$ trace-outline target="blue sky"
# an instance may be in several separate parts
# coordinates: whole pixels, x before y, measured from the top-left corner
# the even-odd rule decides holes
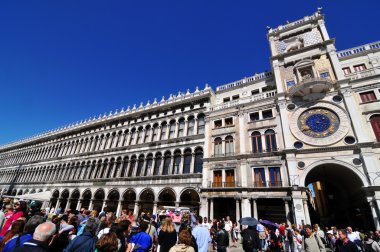
[[[2,109],[0,124],[0,144],[12,141],[119,108],[150,100],[188,89],[194,90],[196,86],[204,87],[207,82],[213,87],[270,69],[269,62],[269,48],[266,38],[266,26],[275,26],[312,14],[318,6],[323,6],[330,37],[335,37],[338,50],[380,40],[379,18],[380,1],[321,1],[317,0],[257,1],[250,0],[232,1],[215,0],[211,1],[120,1],[28,1],[20,1],[1,1],[0,6],[0,105]]]

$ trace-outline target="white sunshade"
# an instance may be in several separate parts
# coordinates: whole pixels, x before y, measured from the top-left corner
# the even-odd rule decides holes
[[[50,201],[51,197],[51,191],[45,191],[43,192],[28,194],[14,196],[14,198],[17,198],[21,200],[29,200],[46,201]]]

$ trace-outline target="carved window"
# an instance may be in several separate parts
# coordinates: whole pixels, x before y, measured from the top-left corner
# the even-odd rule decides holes
[[[222,139],[220,138],[216,138],[214,141],[214,155],[217,157],[222,156]]]
[[[188,130],[187,135],[189,136],[194,135],[194,131],[195,121],[194,117],[190,117],[188,120],[188,128],[187,132]]]
[[[277,146],[275,132],[273,130],[269,129],[270,130],[265,131],[264,137],[265,136],[266,147],[266,151],[268,152],[272,152],[277,150]]]
[[[234,154],[234,141],[232,136],[227,136],[225,139],[226,156],[233,156]]]
[[[195,150],[195,162],[194,173],[202,173],[203,167],[203,150],[200,148],[199,148]]]
[[[252,149],[253,153],[261,153],[262,151],[262,141],[260,132],[256,131],[251,134],[252,142]]]
[[[198,132],[196,133],[200,134],[204,134],[205,128],[205,117],[202,113],[202,115],[198,116]]]
[[[178,137],[183,137],[184,135],[185,123],[185,119],[183,118],[182,117],[179,121],[178,133]]]
[[[354,68],[355,72],[363,71],[367,69],[366,68],[365,64],[358,64],[360,65],[355,65]]]
[[[369,92],[364,92],[360,93],[360,97],[362,102],[364,103],[368,102],[375,101],[377,100],[374,91],[367,91]]]
[[[380,115],[375,115],[370,118],[371,125],[375,135],[377,142],[380,142]]]

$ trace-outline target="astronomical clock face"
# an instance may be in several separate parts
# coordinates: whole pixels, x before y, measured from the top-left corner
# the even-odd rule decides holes
[[[327,109],[321,108],[316,108],[307,110],[300,115],[298,119],[298,126],[302,133],[309,137],[318,138],[324,138],[332,135],[338,130],[340,122],[338,116],[333,112]]]
[[[335,143],[342,139],[349,131],[350,125],[348,117],[345,111],[339,106],[326,102],[319,102],[317,103],[309,103],[296,109],[291,116],[290,123],[290,129],[293,135],[299,140],[310,145],[319,146],[327,146]]]

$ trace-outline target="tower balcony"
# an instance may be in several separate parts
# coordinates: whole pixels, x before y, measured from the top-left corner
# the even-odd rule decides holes
[[[308,78],[292,86],[288,89],[288,92],[291,97],[300,97],[304,100],[307,101],[311,101],[316,100],[321,98],[331,89],[333,85],[333,81],[329,78],[313,77],[312,78]]]

